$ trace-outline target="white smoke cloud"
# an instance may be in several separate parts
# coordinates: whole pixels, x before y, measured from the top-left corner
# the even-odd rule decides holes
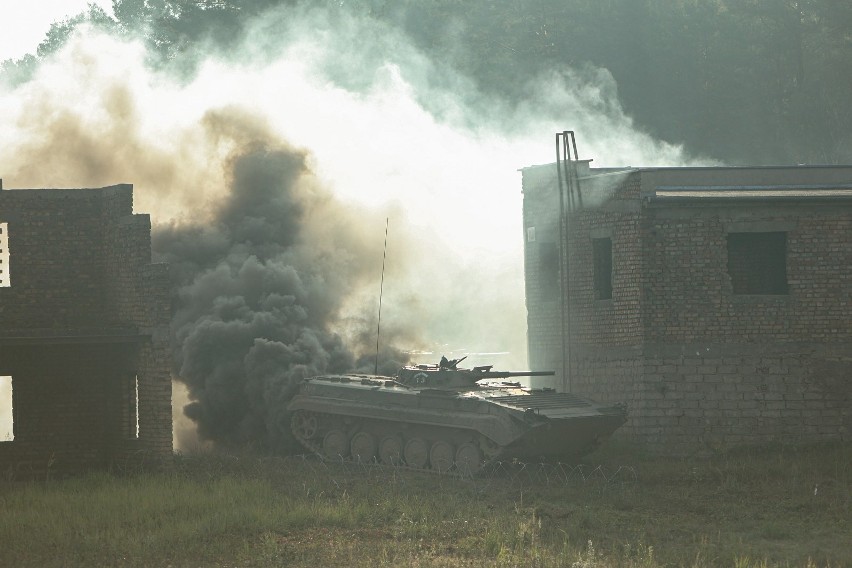
[[[228,156],[255,130],[309,152],[308,162],[318,181],[341,206],[370,212],[360,230],[374,255],[361,261],[375,264],[375,286],[350,291],[339,320],[340,329],[377,307],[385,225],[376,220],[388,218],[389,232],[382,318],[388,329],[417,328],[418,342],[400,348],[434,350],[425,360],[435,362],[445,350],[509,353],[496,362],[503,368],[526,368],[526,324],[524,307],[520,167],[554,161],[553,136],[556,131],[576,130],[582,158],[594,158],[596,165],[674,165],[685,161],[679,148],[660,143],[636,131],[618,103],[616,85],[606,70],[561,70],[529,86],[529,99],[511,104],[477,91],[470,81],[422,55],[404,37],[373,22],[329,19],[322,11],[299,15],[269,13],[248,35],[244,48],[226,58],[204,60],[193,79],[181,82],[151,68],[143,44],[121,40],[82,27],[59,53],[44,61],[31,81],[14,88],[0,86],[0,176],[7,187],[96,187],[125,181],[135,185],[135,211],[151,213],[154,226],[205,220],[228,193]],[[306,230],[309,237],[323,239],[334,219],[317,214]],[[243,127],[232,131],[218,115],[244,116]]]

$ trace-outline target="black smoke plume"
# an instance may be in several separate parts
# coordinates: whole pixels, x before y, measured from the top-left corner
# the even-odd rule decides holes
[[[310,171],[308,153],[287,146],[259,130],[245,129],[227,136],[239,138],[226,167],[231,177],[227,193],[218,204],[199,204],[200,219],[159,228],[152,237],[154,253],[170,264],[173,281],[174,376],[187,385],[191,402],[184,411],[197,425],[200,438],[224,447],[248,447],[281,453],[294,449],[286,406],[302,379],[319,373],[352,371],[359,365],[374,369],[376,335],[372,335],[373,357],[368,356],[368,328],[375,328],[375,318],[341,321],[340,312],[350,292],[379,277],[367,257],[380,261],[381,251],[368,250],[363,233],[364,215],[355,215],[333,200]],[[382,352],[380,372],[393,372],[405,359],[388,347]],[[212,119],[232,127],[240,122],[219,116]],[[346,344],[349,337],[356,338],[357,345]],[[342,324],[353,328],[342,334]]]

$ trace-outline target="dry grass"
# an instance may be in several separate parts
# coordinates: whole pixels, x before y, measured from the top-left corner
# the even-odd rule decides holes
[[[852,554],[852,447],[844,445],[801,448],[779,447],[728,453],[705,459],[651,459],[617,447],[586,459],[607,471],[628,471],[631,475],[551,478],[550,483],[506,469],[477,480],[464,480],[374,468],[354,468],[308,460],[210,455],[177,457],[174,470],[166,473],[93,474],[72,480],[0,484],[0,566],[543,566],[587,567],[728,566],[851,566]]]

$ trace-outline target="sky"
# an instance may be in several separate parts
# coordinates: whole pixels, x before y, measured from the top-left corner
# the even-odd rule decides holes
[[[44,38],[52,23],[63,20],[84,11],[89,3],[100,5],[108,14],[112,14],[112,0],[0,0],[0,22],[2,22],[2,31],[0,35],[0,61],[11,59],[19,59],[28,53],[34,53],[38,45]]]

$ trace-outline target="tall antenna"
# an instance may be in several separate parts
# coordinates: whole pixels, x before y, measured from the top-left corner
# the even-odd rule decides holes
[[[376,356],[375,361],[374,374],[378,376],[379,342],[382,300],[383,292],[383,284],[385,265],[387,246],[387,242],[389,218],[386,218],[386,225],[384,247],[382,268],[381,277],[380,291],[378,315],[377,328]]]

